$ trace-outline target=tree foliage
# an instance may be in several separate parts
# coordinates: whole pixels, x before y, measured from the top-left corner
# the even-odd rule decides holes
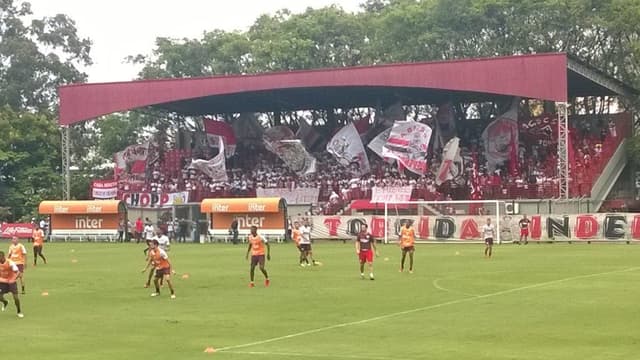
[[[0,209],[0,221],[8,217],[19,220],[34,214],[40,201],[44,199],[61,198],[61,169],[60,136],[56,119],[57,88],[60,84],[85,81],[86,77],[79,67],[90,65],[90,41],[79,37],[73,20],[62,14],[40,18],[34,17],[29,3],[11,0],[0,0],[0,135]]]

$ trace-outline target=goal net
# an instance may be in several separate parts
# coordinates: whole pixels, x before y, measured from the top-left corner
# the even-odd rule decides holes
[[[513,240],[511,220],[504,217],[504,203],[496,200],[473,200],[471,201],[411,201],[395,203],[384,203],[384,215],[387,226],[384,239],[385,243],[393,243],[398,241],[400,230],[404,223],[409,222],[414,229],[416,236],[416,242],[426,242],[441,243],[458,242],[462,243],[483,242],[483,227],[489,220],[494,227],[494,242],[499,244],[503,241]]]

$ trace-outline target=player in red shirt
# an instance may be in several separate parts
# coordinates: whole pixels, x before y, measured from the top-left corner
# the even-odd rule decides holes
[[[257,234],[257,226],[252,226],[248,237],[249,243],[246,255],[247,260],[251,252],[250,279],[249,287],[255,287],[254,280],[255,267],[258,265],[265,278],[265,286],[270,286],[270,280],[267,272],[265,268],[265,247],[266,249],[266,259],[270,261],[270,246],[266,239]]]
[[[520,238],[518,242],[519,246],[520,245],[524,237],[524,241],[525,245],[528,243],[529,229],[531,221],[528,219],[526,214],[524,214],[522,219],[518,222],[520,229]]]
[[[359,258],[361,278],[364,279],[364,264],[367,263],[369,268],[369,276],[370,280],[374,280],[373,267],[373,257],[375,252],[376,257],[378,254],[374,237],[367,231],[369,227],[365,224],[361,226],[361,230],[357,236],[355,244],[356,252]]]

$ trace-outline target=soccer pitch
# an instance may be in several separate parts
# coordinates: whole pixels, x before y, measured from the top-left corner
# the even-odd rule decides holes
[[[256,288],[248,288],[248,263],[244,258],[247,245],[174,245],[169,254],[177,275],[173,276],[177,299],[171,301],[166,287],[159,298],[150,298],[151,289],[143,289],[146,275],[139,273],[144,265],[143,244],[63,243],[46,244],[44,251],[50,264],[26,269],[27,294],[21,297],[25,319],[17,319],[13,303],[0,317],[8,347],[15,341],[21,355],[36,359],[258,359],[596,359],[628,359],[636,357],[640,344],[637,335],[637,321],[640,317],[640,247],[625,245],[504,245],[494,247],[494,257],[489,260],[482,258],[483,245],[417,245],[414,274],[398,273],[400,252],[395,245],[379,245],[380,255],[375,262],[376,281],[361,280],[353,243],[314,244],[314,256],[324,265],[306,268],[297,266],[297,251],[292,244],[272,244],[272,260],[266,264],[273,283],[265,289],[261,272],[256,271]],[[216,353],[202,353],[207,346],[216,349]]]

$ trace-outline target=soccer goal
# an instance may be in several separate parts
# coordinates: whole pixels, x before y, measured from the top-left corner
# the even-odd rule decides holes
[[[407,222],[414,228],[416,236],[416,242],[449,243],[457,242],[461,243],[484,242],[483,227],[489,219],[494,228],[494,241],[499,244],[503,241],[504,233],[511,233],[511,226],[505,226],[503,219],[505,203],[497,200],[470,200],[468,201],[412,201],[388,203],[384,203],[384,214],[386,227],[384,240],[386,244],[397,242],[401,227]]]

